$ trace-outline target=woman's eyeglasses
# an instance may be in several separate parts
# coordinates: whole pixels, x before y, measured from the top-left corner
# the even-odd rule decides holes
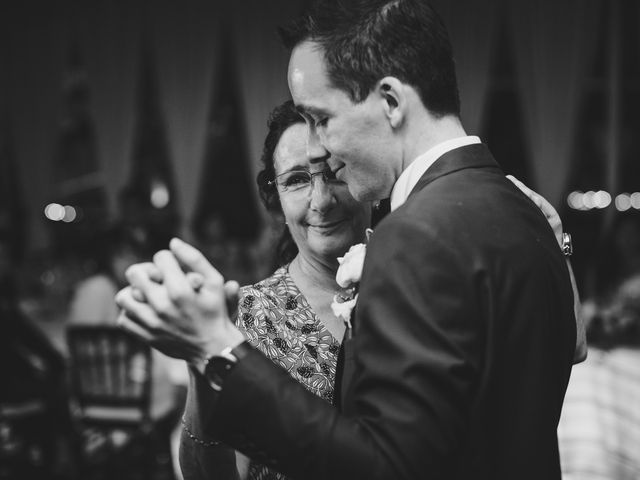
[[[275,179],[268,182],[269,185],[277,185],[280,191],[285,192],[290,192],[308,190],[311,186],[313,181],[313,177],[320,175],[322,176],[324,182],[329,185],[339,185],[344,183],[336,178],[334,172],[329,169],[313,173],[312,173],[307,170],[299,169],[286,172],[276,176]]]

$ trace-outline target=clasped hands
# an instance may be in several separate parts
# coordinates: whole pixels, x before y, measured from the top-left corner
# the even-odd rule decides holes
[[[237,304],[239,285],[234,281],[225,282],[222,276],[208,261],[200,251],[176,237],[169,243],[169,250],[161,250],[154,255],[152,262],[134,264],[127,269],[126,275],[129,285],[118,292],[116,302],[121,309],[117,324],[168,356],[185,360],[199,370],[203,368],[206,358],[221,352],[224,348],[236,346],[244,341],[243,335],[230,320],[229,310]]]

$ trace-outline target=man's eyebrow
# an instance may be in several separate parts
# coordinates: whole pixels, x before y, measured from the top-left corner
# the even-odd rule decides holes
[[[317,116],[325,114],[324,110],[315,107],[302,104],[300,104],[295,107],[298,112],[302,115],[313,115]]]

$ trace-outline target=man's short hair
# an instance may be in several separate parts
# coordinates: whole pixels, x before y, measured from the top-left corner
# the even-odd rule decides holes
[[[316,0],[307,13],[287,27],[279,29],[285,47],[290,49],[307,40],[314,42],[322,47],[329,77],[333,86],[346,92],[354,103],[359,103],[366,99],[380,79],[386,76],[393,76],[415,88],[418,92],[424,105],[433,115],[440,116],[448,114],[460,115],[460,104],[452,49],[446,28],[441,18],[426,0]]]

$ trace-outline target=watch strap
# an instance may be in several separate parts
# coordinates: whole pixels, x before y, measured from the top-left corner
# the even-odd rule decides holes
[[[236,364],[249,353],[251,347],[247,340],[235,347],[228,347],[224,349],[218,355],[213,355],[206,360],[204,370],[204,375],[207,379],[211,387],[216,391],[221,392],[225,377],[231,373]],[[220,369],[220,361],[224,366],[222,370],[216,371],[215,361]]]
[[[241,343],[232,349],[231,349],[230,353],[236,357],[239,362],[242,358],[243,358],[248,355],[248,354],[252,349],[252,348],[249,342],[245,340]]]

